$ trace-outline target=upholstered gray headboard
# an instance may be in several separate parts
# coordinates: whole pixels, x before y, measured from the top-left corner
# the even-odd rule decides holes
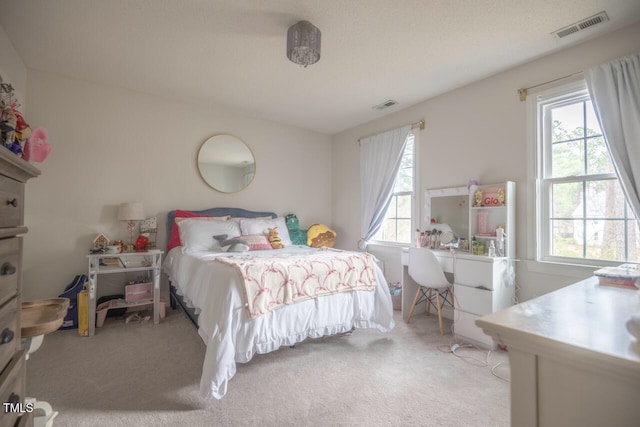
[[[249,218],[266,217],[276,218],[277,214],[270,212],[261,212],[251,211],[240,208],[233,208],[222,207],[218,208],[212,208],[194,211],[191,210],[187,211],[202,216],[209,216],[218,217],[225,216]],[[173,227],[175,216],[175,210],[168,212],[166,228],[167,226],[167,242],[168,242]]]

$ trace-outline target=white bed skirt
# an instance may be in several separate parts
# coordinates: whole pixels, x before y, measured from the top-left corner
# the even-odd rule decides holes
[[[274,351],[283,346],[290,346],[307,339],[348,332],[354,328],[373,328],[384,333],[394,328],[392,300],[385,279],[381,270],[376,266],[377,285],[374,291],[343,292],[296,303],[251,319],[245,306],[242,278],[236,268],[214,261],[216,256],[233,256],[233,254],[207,252],[186,254],[178,246],[169,251],[163,265],[163,269],[178,292],[189,306],[193,307],[198,315],[199,334],[207,346],[200,386],[202,395],[220,399],[226,394],[228,382],[236,373],[236,362],[247,363],[256,353],[261,354]],[[291,246],[282,250],[291,252],[316,250],[305,246]]]

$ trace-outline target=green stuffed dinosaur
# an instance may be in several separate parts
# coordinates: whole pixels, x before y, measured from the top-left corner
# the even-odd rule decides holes
[[[297,216],[294,214],[286,214],[285,220],[292,244],[297,245],[307,245],[307,230],[299,229],[299,222]]]

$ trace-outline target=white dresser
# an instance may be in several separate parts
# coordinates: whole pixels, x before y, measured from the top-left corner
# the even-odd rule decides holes
[[[486,334],[474,323],[480,316],[494,312],[513,305],[515,292],[515,285],[512,279],[513,261],[507,258],[499,257],[476,256],[468,253],[459,253],[446,250],[433,250],[445,272],[453,275],[455,304],[454,310],[445,311],[445,317],[453,316],[454,326],[454,332],[459,339],[487,348],[493,349],[497,346],[491,337]],[[408,274],[408,249],[402,252],[403,273],[402,306],[403,319],[406,319],[418,286]],[[417,310],[425,310],[424,302]]]
[[[640,312],[640,291],[599,285],[595,276],[582,281],[479,319],[478,324],[488,333],[507,346],[511,368],[511,425],[521,427],[599,427],[603,426],[636,427],[640,424],[640,343],[627,331],[626,323],[631,315]]]

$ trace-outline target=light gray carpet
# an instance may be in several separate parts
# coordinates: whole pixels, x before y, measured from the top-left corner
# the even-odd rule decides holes
[[[230,382],[227,395],[220,401],[201,398],[197,392],[205,347],[195,330],[179,310],[169,310],[161,324],[145,323],[125,324],[123,320],[109,319],[93,338],[79,338],[75,330],[59,331],[46,336],[41,348],[31,355],[27,363],[27,395],[49,402],[59,414],[53,426],[393,426],[509,426],[509,384],[492,374],[492,367],[499,376],[509,377],[508,355],[500,351],[489,353],[488,366],[480,366],[474,359],[485,360],[485,353],[472,349],[458,349],[455,353],[475,358],[467,361],[445,351],[452,340],[451,334],[440,337],[436,318],[417,313],[407,326],[396,311],[396,326],[390,334],[358,329],[350,336],[312,340],[265,355],[257,355],[249,364],[239,364],[237,374]]]

